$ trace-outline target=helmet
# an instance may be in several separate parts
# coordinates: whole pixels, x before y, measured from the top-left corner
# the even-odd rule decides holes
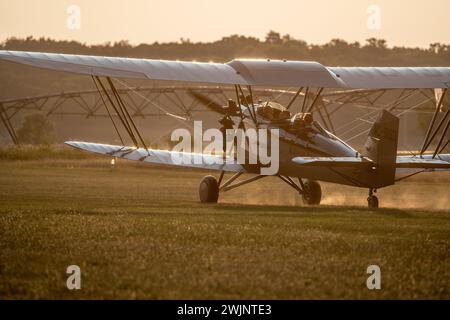
[[[305,124],[310,125],[311,125],[313,121],[313,117],[311,113],[306,113],[303,115],[303,119],[305,123]]]
[[[291,120],[292,128],[295,129],[300,129],[304,128],[305,123],[303,118],[303,114],[302,113],[298,113],[294,115]]]

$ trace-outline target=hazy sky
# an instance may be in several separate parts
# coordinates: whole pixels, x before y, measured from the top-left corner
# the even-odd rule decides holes
[[[128,40],[132,43],[177,41],[181,38],[189,38],[193,41],[206,41],[217,40],[230,34],[242,34],[262,38],[271,28],[283,34],[288,33],[296,38],[303,39],[311,43],[324,43],[333,38],[364,42],[369,36],[387,39],[389,45],[399,45],[428,47],[429,43],[438,42],[450,44],[450,0],[309,0],[228,0],[224,1],[204,0],[49,0],[0,0],[0,42],[11,36],[22,37],[32,35],[36,37],[42,36],[59,39],[71,39],[89,43],[102,43],[109,41]],[[80,29],[76,28],[77,15],[75,11],[66,12],[71,4],[80,7]],[[67,26],[68,19],[72,30]]]

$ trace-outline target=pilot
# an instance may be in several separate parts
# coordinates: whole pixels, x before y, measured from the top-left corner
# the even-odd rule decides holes
[[[253,104],[252,97],[250,95],[244,96],[245,95],[240,95],[240,100],[242,104],[247,105],[251,105]]]
[[[268,120],[272,120],[274,119],[273,108],[268,105],[264,105],[266,106],[261,107],[261,115]]]
[[[276,108],[271,108],[272,109],[273,119],[275,120],[279,120],[280,118],[281,112],[282,111]]]
[[[300,113],[295,115],[294,116],[291,121],[291,126],[294,131],[299,131],[304,129],[305,127],[305,122],[303,118],[303,114]]]
[[[310,126],[312,125],[313,121],[313,117],[311,113],[305,113],[303,116],[303,118],[305,125],[309,127]]]
[[[228,99],[228,110],[229,114],[236,114],[238,112],[238,108],[236,102],[234,100],[230,99]]]
[[[224,160],[226,158],[227,148],[226,144],[227,142],[227,130],[229,129],[233,129],[234,122],[233,121],[229,115],[227,115],[220,119],[219,122],[222,126],[221,126],[220,130],[222,134],[223,141],[223,156]]]

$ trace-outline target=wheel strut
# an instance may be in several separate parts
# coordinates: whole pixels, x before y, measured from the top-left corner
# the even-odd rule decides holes
[[[377,192],[377,189],[373,188],[370,188],[369,191],[369,195],[367,199],[368,205],[369,208],[374,209],[378,208],[379,207],[379,203],[378,198],[376,195],[373,194]]]

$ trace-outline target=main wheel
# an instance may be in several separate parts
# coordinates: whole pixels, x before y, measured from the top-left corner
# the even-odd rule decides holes
[[[219,195],[219,190],[218,183],[215,177],[211,176],[207,176],[202,179],[202,180],[199,187],[199,193],[200,201],[203,203],[217,203]]]
[[[368,202],[368,207],[372,209],[375,209],[379,207],[379,201],[377,197],[373,195],[371,196],[369,196],[367,200]]]
[[[303,183],[304,189],[302,195],[303,202],[308,205],[319,205],[321,201],[321,199],[322,193],[320,184],[318,182],[311,180],[307,180]]]

